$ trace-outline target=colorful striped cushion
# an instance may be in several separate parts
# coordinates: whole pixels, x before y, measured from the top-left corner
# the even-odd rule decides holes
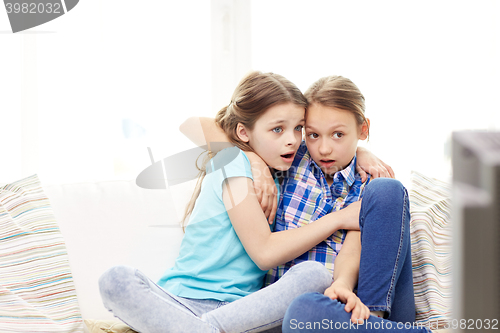
[[[411,186],[409,192],[411,220],[410,224],[411,234],[412,259],[415,298],[416,306],[416,317],[417,321],[425,323],[435,328],[443,328],[451,316],[451,231],[450,226],[451,204],[451,184],[432,178],[427,177],[412,170],[411,179]]]
[[[57,224],[48,199],[43,192],[38,177],[36,175],[0,187],[0,332],[83,332],[84,328],[79,308],[64,241]]]

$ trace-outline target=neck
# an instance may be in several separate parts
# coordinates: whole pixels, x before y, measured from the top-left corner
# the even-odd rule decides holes
[[[329,175],[325,175],[325,178],[328,185],[331,186],[333,183],[333,176]]]

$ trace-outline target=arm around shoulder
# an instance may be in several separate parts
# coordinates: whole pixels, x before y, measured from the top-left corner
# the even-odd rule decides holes
[[[365,182],[367,178],[367,173],[371,174],[372,178],[384,177],[389,178],[395,178],[394,172],[390,166],[381,160],[367,149],[363,147],[357,147],[357,164],[356,169],[362,178],[362,181]]]
[[[211,142],[229,142],[229,140],[224,132],[215,122],[214,118],[204,117],[190,117],[180,125],[179,130],[194,143],[199,146],[207,145],[208,142],[209,148]]]
[[[328,214],[315,222],[299,228],[272,233],[256,197],[252,180],[245,177],[235,177],[227,179],[223,186],[223,201],[232,224],[239,238],[248,254],[261,270],[267,270],[294,259],[312,248],[337,230],[343,228],[346,219],[351,217],[344,213],[345,209]]]

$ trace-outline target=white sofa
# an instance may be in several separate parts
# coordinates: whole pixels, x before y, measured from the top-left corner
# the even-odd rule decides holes
[[[156,281],[167,268],[172,266],[178,253],[183,234],[178,222],[181,213],[172,196],[189,200],[190,185],[181,186],[177,192],[169,190],[149,190],[138,187],[134,181],[104,181],[42,186],[51,203],[55,216],[65,240],[79,304],[83,319],[113,319],[112,315],[104,308],[98,290],[98,278],[107,269],[115,265],[128,265],[139,269]]]
[[[156,282],[166,269],[172,266],[178,253],[183,234],[179,224],[185,204],[191,196],[195,181],[186,183],[162,190],[142,189],[132,181],[110,181],[63,184],[41,184],[50,204],[46,200],[39,201],[40,183],[34,193],[32,189],[35,175],[20,182],[22,188],[12,187],[6,192],[0,194],[0,208],[12,209],[4,223],[16,226],[19,213],[14,210],[26,201],[23,196],[17,197],[18,203],[9,205],[9,196],[17,191],[25,190],[33,204],[51,208],[56,218],[52,225],[60,229],[66,247],[81,317],[85,320],[116,320],[103,306],[98,289],[98,279],[103,272],[114,265],[126,265],[138,268]],[[412,217],[411,226],[414,282],[417,308],[417,319],[423,322],[438,321],[440,328],[450,315],[449,303],[450,293],[449,283],[450,265],[449,252],[450,235],[448,226],[450,210],[449,184],[415,173],[412,177],[409,191]],[[69,322],[67,327],[84,327],[78,323],[80,314],[75,312],[74,325]],[[2,321],[2,305],[0,301],[0,330],[6,323]],[[43,208],[38,223],[45,223]],[[2,296],[2,276],[0,276],[0,299]],[[26,211],[33,211],[33,207],[26,203]],[[87,328],[76,328],[78,332],[88,332]],[[23,327],[22,315],[16,325]],[[22,239],[17,245],[27,246]],[[58,330],[53,332],[68,332],[55,326]],[[126,330],[112,330],[111,332],[126,332]],[[57,250],[57,244],[53,242],[52,246]],[[3,216],[0,210],[0,223]],[[66,317],[71,319],[71,313]],[[98,329],[92,332],[102,332]]]

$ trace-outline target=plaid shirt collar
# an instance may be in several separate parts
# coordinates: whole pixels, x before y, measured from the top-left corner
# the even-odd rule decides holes
[[[351,187],[355,180],[356,161],[357,161],[356,155],[355,155],[348,166],[342,170],[335,173],[333,177],[333,182],[332,186],[335,186],[335,184],[343,183],[343,180],[346,180],[348,186]],[[311,171],[318,180],[322,179],[326,181],[326,178],[323,172],[309,154],[310,162],[310,167]]]

